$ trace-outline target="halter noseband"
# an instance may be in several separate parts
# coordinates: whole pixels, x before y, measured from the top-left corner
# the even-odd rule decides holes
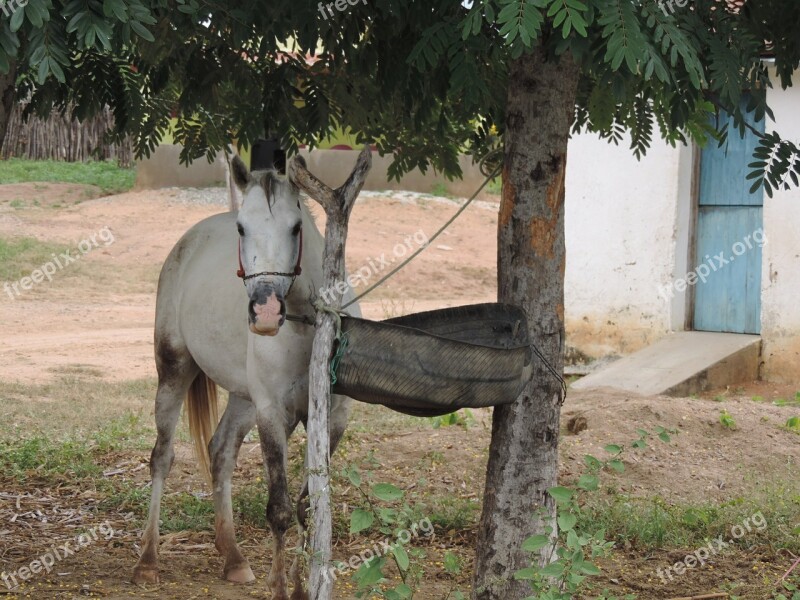
[[[241,251],[241,237],[238,243],[238,252],[239,268],[236,275],[243,280],[243,283],[251,279],[261,276],[274,276],[289,277],[293,279],[290,285],[290,290],[296,278],[302,273],[302,269],[301,264],[303,252],[303,231],[301,227],[298,237],[299,243],[298,258],[293,272],[289,273],[285,272],[269,272],[267,271],[246,275],[242,262]]]

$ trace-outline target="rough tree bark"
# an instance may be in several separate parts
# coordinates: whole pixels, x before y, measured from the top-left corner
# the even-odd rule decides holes
[[[9,121],[16,97],[16,62],[11,60],[9,72],[5,74],[0,73],[0,149],[2,148],[6,135]]]
[[[503,184],[498,226],[498,301],[521,305],[527,314],[531,340],[559,373],[563,372],[565,243],[564,236],[564,188],[568,139],[575,106],[578,69],[570,57],[549,61],[540,49],[513,62],[508,83]],[[513,580],[513,572],[530,564],[530,558],[521,550],[522,541],[553,523],[554,503],[545,491],[557,482],[560,405],[560,384],[535,356],[532,377],[516,403],[495,408],[483,508],[479,533],[473,589],[473,600],[518,600],[531,594],[527,583]],[[543,519],[536,516],[543,507]]]
[[[308,437],[309,496],[311,509],[311,570],[309,584],[310,597],[315,600],[327,600],[331,599],[333,580],[324,576],[331,560],[332,524],[331,517],[329,476],[330,442],[329,434],[330,378],[329,365],[336,333],[335,317],[329,312],[317,311],[316,330],[310,363]],[[312,198],[319,202],[326,214],[325,244],[322,289],[335,290],[338,282],[345,281],[345,249],[350,212],[371,168],[371,152],[368,145],[362,152],[350,177],[340,188],[333,190],[315,177],[296,159],[289,164],[290,177]],[[342,297],[336,293],[329,308],[340,310],[342,303]]]

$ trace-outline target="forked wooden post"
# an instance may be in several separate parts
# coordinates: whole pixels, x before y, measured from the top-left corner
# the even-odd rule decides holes
[[[331,559],[332,526],[329,479],[330,442],[329,435],[329,413],[331,386],[329,366],[336,333],[335,317],[329,312],[317,311],[315,332],[310,365],[308,433],[309,492],[312,518],[311,561],[309,588],[311,600],[330,600],[334,581],[325,575]],[[372,164],[371,152],[368,145],[360,154],[353,172],[340,188],[333,190],[310,173],[302,162],[294,160],[289,164],[290,175],[297,185],[324,208],[327,218],[323,267],[323,289],[336,290],[338,282],[345,280],[345,249],[350,213]],[[343,298],[336,293],[329,308],[340,310]]]

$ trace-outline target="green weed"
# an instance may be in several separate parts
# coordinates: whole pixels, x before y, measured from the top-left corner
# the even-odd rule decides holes
[[[12,158],[0,162],[0,183],[21,183],[34,182],[67,183],[90,185],[98,186],[104,194],[116,194],[128,191],[133,187],[135,180],[135,170],[122,168],[113,162],[96,161],[83,163],[70,163],[54,161],[35,161]]]
[[[472,412],[470,409],[465,409],[445,415],[436,417],[431,417],[430,420],[433,428],[437,429],[441,427],[454,426],[459,426],[466,430],[475,425],[476,421]]]
[[[725,428],[731,430],[735,430],[737,427],[735,419],[725,410],[720,412],[719,420],[720,424]]]
[[[33,238],[26,237],[9,239],[0,237],[0,280],[7,281],[14,281],[31,274],[31,271],[39,267],[44,263],[53,260],[52,255],[65,251],[66,247],[61,245],[41,242]]]

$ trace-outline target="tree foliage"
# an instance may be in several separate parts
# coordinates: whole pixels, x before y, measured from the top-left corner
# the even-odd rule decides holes
[[[722,109],[731,113],[738,132],[770,113],[766,91],[774,85],[788,87],[800,60],[800,5],[794,0],[749,0],[741,10],[731,10],[722,0],[693,0],[681,8],[670,0],[476,0],[466,5],[448,0],[371,0],[344,8],[283,0],[250,3],[215,0],[34,0],[0,23],[0,71],[16,60],[23,66],[19,92],[33,95],[33,110],[44,111],[73,102],[80,117],[107,103],[115,109],[119,130],[134,133],[138,154],[149,154],[169,128],[171,117],[176,116],[175,140],[184,144],[184,161],[213,155],[233,138],[246,146],[266,133],[277,134],[291,151],[301,144],[315,146],[337,128],[352,130],[360,142],[373,140],[382,152],[396,154],[392,175],[431,166],[451,176],[460,174],[456,157],[462,151],[482,156],[502,139],[508,65],[512,59],[540,44],[554,57],[569,52],[582,68],[574,131],[591,131],[616,144],[629,139],[632,152],[641,157],[658,134],[671,144],[727,139],[726,119],[716,119]],[[770,131],[761,140],[751,176],[769,191],[796,182],[800,173],[799,146]],[[741,92],[749,91],[749,114],[740,109]],[[762,58],[774,56],[774,77]]]

